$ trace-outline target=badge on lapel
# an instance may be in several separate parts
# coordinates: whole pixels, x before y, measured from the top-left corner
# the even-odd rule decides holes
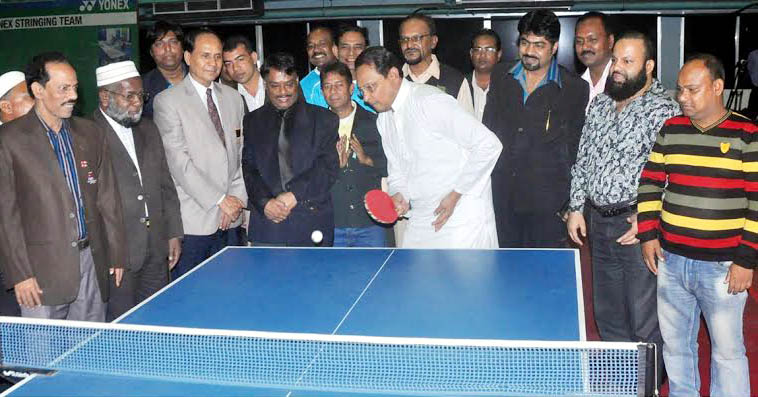
[[[94,173],[93,171],[88,171],[87,176],[87,183],[90,184],[95,184],[97,183],[97,179],[95,178]]]
[[[730,145],[730,143],[728,142],[721,142],[720,145],[720,149],[723,154],[725,154],[729,151]]]
[[[80,163],[80,167],[83,168],[87,168],[88,166],[88,162],[85,160],[81,160]]]

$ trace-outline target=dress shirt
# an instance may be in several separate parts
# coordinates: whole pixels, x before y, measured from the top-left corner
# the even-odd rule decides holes
[[[562,83],[557,61],[555,57],[553,57],[547,73],[543,78],[534,88],[533,92],[539,88],[551,82],[556,84],[560,87],[562,87]],[[521,62],[517,62],[510,70],[509,72],[519,83],[522,89],[523,103],[525,104],[530,94],[527,89],[526,72]]]
[[[264,104],[265,100],[265,85],[264,81],[262,77],[259,72],[258,77],[258,82],[257,91],[254,95],[250,94],[247,90],[243,85],[238,83],[237,88],[241,94],[246,103],[248,112],[251,112],[259,108]]]
[[[67,120],[62,120],[62,125],[59,131],[56,133],[37,115],[47,133],[48,138],[52,147],[58,164],[66,180],[66,183],[70,191],[77,210],[76,214],[77,218],[78,236],[79,240],[84,240],[87,236],[87,230],[85,218],[85,211],[84,204],[78,178],[75,155],[73,148],[73,144]],[[96,183],[96,176],[90,172],[87,176],[87,183]]]
[[[354,121],[356,110],[356,102],[351,102],[352,110],[350,114],[344,118],[340,118],[338,132],[341,139],[344,136],[349,136],[353,128]]]
[[[635,199],[640,175],[655,142],[656,136],[666,120],[680,113],[679,105],[667,94],[665,89],[658,81],[654,79],[649,90],[641,96],[633,100],[620,112],[616,112],[616,102],[604,93],[598,95],[590,107],[583,129],[576,161],[572,168],[571,177],[570,211],[582,211],[585,201],[589,200],[599,206],[609,205]]]
[[[593,85],[592,80],[590,74],[590,70],[588,67],[585,71],[581,76],[582,79],[588,82],[590,90],[589,93],[589,101],[585,110],[585,113],[588,112],[593,99],[599,94],[604,92],[606,83],[609,74],[611,63],[610,59],[605,67],[600,79],[598,80],[597,84]]]
[[[473,99],[474,109],[475,115],[480,122],[483,116],[484,109],[486,104],[487,94],[489,91],[489,85],[484,90],[479,86],[476,81],[476,71],[473,71],[471,84],[473,93]]]
[[[142,175],[136,152],[133,134],[133,129],[125,127],[114,120],[107,114],[100,109],[101,112],[106,120],[112,128],[128,153],[136,169],[138,177],[142,185]],[[145,200],[145,215],[148,216],[147,200]]]
[[[318,68],[315,68],[303,78],[300,83],[303,93],[305,101],[310,104],[323,107],[328,109],[328,105],[321,89],[320,72]]]
[[[411,71],[410,67],[407,63],[403,65],[402,69],[404,76],[408,76],[413,82],[420,83],[426,83],[429,79],[433,77],[440,80],[440,63],[437,58],[436,55],[432,54],[432,60],[429,66],[425,71],[418,75],[416,75]],[[461,106],[466,110],[473,114],[474,110],[473,100],[467,86],[467,80],[464,78],[458,91],[456,98]]]

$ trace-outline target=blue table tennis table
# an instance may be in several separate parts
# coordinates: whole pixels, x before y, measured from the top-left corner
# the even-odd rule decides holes
[[[576,341],[585,341],[585,325],[578,251],[566,249],[446,250],[306,248],[235,248],[225,249],[118,319],[120,323],[181,327],[321,334],[435,338]],[[5,394],[13,396],[252,396],[340,396],[349,394],[211,384],[121,376],[108,376],[62,371],[50,376],[33,376],[19,383]]]

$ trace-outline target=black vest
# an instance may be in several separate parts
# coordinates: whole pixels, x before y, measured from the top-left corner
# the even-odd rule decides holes
[[[431,77],[423,84],[434,86],[440,89],[457,99],[460,88],[464,80],[463,74],[454,68],[445,64],[440,63],[440,78]],[[405,77],[409,81],[413,81],[409,75]]]

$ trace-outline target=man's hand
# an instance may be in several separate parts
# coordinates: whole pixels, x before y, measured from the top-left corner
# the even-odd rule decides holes
[[[748,289],[751,285],[753,277],[753,269],[744,268],[732,262],[724,282],[724,283],[729,285],[728,288],[728,293],[736,295]]]
[[[41,296],[43,292],[37,284],[36,278],[32,277],[18,283],[14,286],[17,302],[22,306],[29,308],[35,307],[41,305]]]
[[[347,149],[346,151],[347,141],[347,136],[342,136],[338,141],[336,145],[336,149],[338,153],[339,163],[339,168],[345,168],[348,163],[349,154]]]
[[[374,164],[372,158],[367,155],[364,150],[361,143],[360,143],[355,135],[352,135],[350,141],[350,147],[355,153],[360,164],[367,166],[373,167]]]
[[[289,215],[289,211],[296,207],[298,202],[295,196],[292,192],[283,192],[278,195],[276,199],[285,204],[287,208]]]
[[[568,233],[572,241],[581,246],[583,245],[582,238],[586,238],[586,224],[583,215],[580,211],[572,211],[568,213],[567,223],[567,227]],[[578,235],[581,234],[581,237]]]
[[[636,213],[626,218],[627,222],[631,225],[629,230],[616,240],[616,242],[622,245],[631,245],[639,243],[639,241],[636,237],[638,230],[637,217]]]
[[[664,259],[660,243],[657,238],[656,239],[644,242],[641,246],[643,258],[648,268],[653,274],[657,275],[658,268],[657,267],[657,261],[663,261]]]
[[[181,254],[181,243],[180,238],[177,237],[169,239],[168,244],[168,266],[169,270],[172,270],[178,262],[179,258]]]
[[[123,276],[124,269],[122,267],[118,267],[114,266],[109,269],[109,274],[114,276],[115,280],[115,283],[116,287],[120,287]]]
[[[266,204],[264,208],[264,215],[270,220],[275,223],[279,223],[286,219],[289,214],[289,210],[285,204],[277,199],[270,199]]]
[[[436,232],[440,230],[452,215],[455,209],[455,207],[461,196],[461,193],[452,191],[442,199],[439,205],[435,210],[433,214],[438,216],[432,224]]]
[[[226,195],[223,200],[218,204],[222,212],[222,218],[220,222],[220,228],[225,231],[228,227],[228,223],[234,222],[239,216],[244,205],[236,196]],[[226,215],[230,220],[225,226],[223,215]]]
[[[402,216],[406,214],[410,208],[409,202],[405,199],[401,193],[397,193],[392,196],[392,200],[395,207],[395,209],[398,214],[398,216]]]

